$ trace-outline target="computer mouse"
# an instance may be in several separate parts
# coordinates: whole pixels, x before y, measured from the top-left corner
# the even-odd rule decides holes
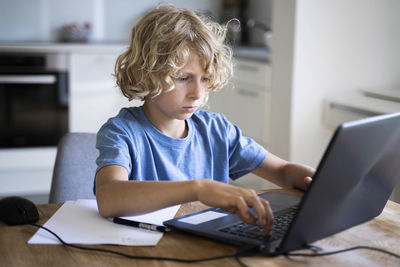
[[[39,218],[38,210],[33,202],[27,199],[21,197],[15,196],[10,196],[0,200],[0,220],[4,222],[9,225],[17,225],[29,223],[37,222]]]

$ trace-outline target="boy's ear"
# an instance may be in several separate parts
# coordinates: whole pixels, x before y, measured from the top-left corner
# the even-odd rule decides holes
[[[134,64],[132,67],[132,74],[134,78],[136,81],[139,80],[139,73],[137,64]]]

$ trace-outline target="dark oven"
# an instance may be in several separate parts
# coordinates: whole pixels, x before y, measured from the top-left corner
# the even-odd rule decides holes
[[[13,53],[0,53],[0,148],[38,147],[51,146],[57,145],[60,137],[68,131],[68,87],[67,54],[45,54],[33,53],[29,54]]]

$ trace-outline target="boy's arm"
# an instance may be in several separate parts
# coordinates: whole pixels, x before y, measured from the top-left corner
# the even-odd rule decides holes
[[[259,198],[254,190],[234,186],[227,184],[206,179],[187,181],[129,181],[126,169],[120,166],[114,165],[110,165],[99,170],[96,176],[96,196],[99,212],[103,217],[127,216],[149,212],[169,206],[198,200],[209,206],[221,208],[232,213],[236,213],[244,222],[251,223],[259,222],[264,228],[267,233],[271,231],[273,219],[271,210],[268,201]],[[249,211],[249,207],[253,207],[257,214],[258,220]]]
[[[187,183],[179,182],[181,192],[173,192],[167,182],[160,184],[160,182],[154,182],[146,181],[140,182],[128,180],[128,174],[126,168],[116,165],[110,165],[99,170],[96,176],[96,196],[99,212],[102,216],[107,217],[124,216],[140,214],[177,204],[185,202],[192,201],[192,195],[189,191],[190,187]]]
[[[297,164],[288,162],[276,156],[271,153],[270,152],[260,167],[253,171],[254,174],[284,188],[288,188],[292,189],[294,188],[304,190],[308,187],[308,184],[312,181],[311,177],[315,174],[315,169],[305,165]]]

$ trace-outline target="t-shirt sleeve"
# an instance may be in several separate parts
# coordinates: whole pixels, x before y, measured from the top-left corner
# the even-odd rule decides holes
[[[260,166],[264,161],[268,154],[267,150],[250,137],[243,136],[240,128],[234,124],[227,121],[227,127],[226,131],[229,143],[229,175],[231,179],[236,179],[251,172]]]
[[[133,149],[132,144],[131,137],[124,128],[123,124],[120,119],[115,118],[111,119],[101,127],[97,134],[96,147],[99,151],[99,155],[96,161],[97,166],[96,173],[102,168],[109,165],[118,165],[123,167],[127,170],[129,175],[131,174]]]

